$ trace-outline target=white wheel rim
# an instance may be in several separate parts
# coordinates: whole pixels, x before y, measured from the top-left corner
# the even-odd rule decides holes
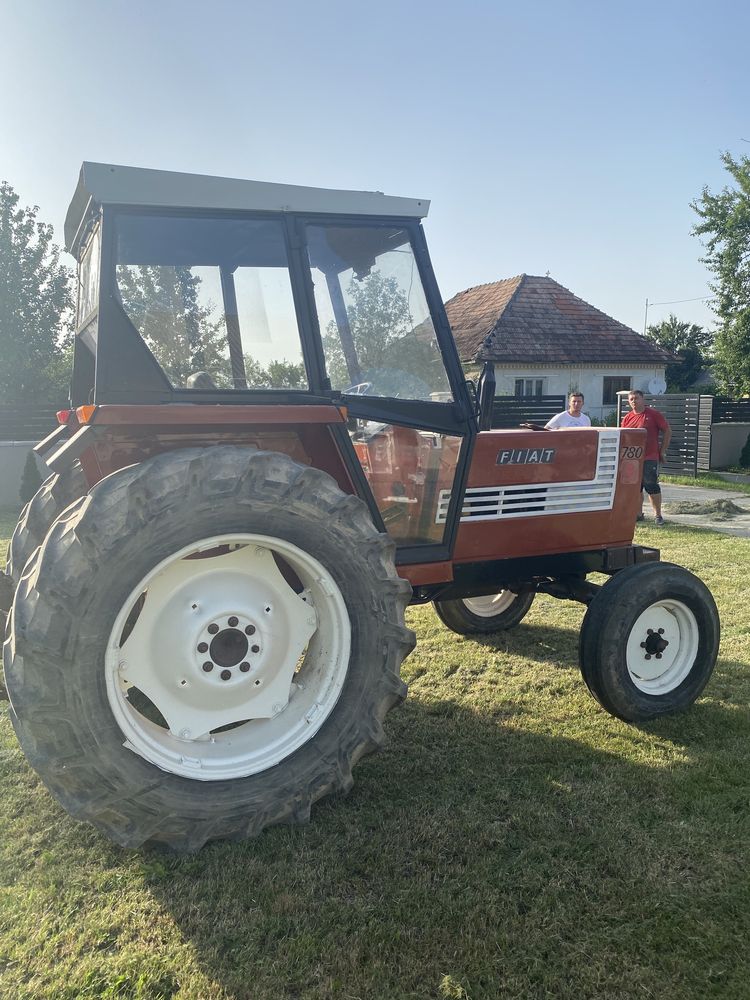
[[[694,614],[683,602],[667,599],[652,605],[638,617],[631,630],[627,641],[626,654],[627,667],[631,680],[640,691],[651,696],[660,696],[675,690],[687,677],[695,664],[699,645],[699,628]]]
[[[508,590],[503,590],[493,595],[462,599],[467,610],[478,617],[491,618],[506,610],[514,603],[518,595]]]
[[[164,771],[204,781],[241,778],[270,768],[309,741],[333,710],[347,674],[351,644],[351,626],[344,598],[329,571],[307,552],[282,539],[253,534],[214,535],[186,547],[160,562],[131,592],[112,628],[104,658],[109,705],[125,738],[125,746]],[[298,594],[279,571],[273,554],[284,560],[304,587]],[[146,717],[135,705],[145,696],[163,717],[162,724]],[[145,592],[145,600],[131,631],[122,638],[129,614]],[[220,546],[224,551],[196,557]]]

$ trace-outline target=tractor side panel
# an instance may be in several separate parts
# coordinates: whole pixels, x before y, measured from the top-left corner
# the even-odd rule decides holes
[[[471,465],[453,561],[470,562],[584,550],[631,544],[639,504],[645,432],[618,428],[534,432],[525,430],[488,431],[478,435]]]
[[[114,471],[143,461],[157,454],[184,448],[200,447],[209,448],[224,444],[238,445],[285,454],[302,465],[314,466],[329,474],[344,492],[352,493],[356,491],[329,426],[321,423],[301,426],[255,426],[224,428],[192,426],[178,427],[114,426],[100,429],[94,442],[81,456],[81,463],[90,487]]]

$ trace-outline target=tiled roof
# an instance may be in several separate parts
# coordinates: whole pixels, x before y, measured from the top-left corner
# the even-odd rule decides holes
[[[610,362],[665,365],[677,361],[676,357],[576,296],[550,277],[522,275],[470,288],[457,294],[446,303],[446,310],[461,360],[465,362],[490,360],[500,363],[551,363],[570,364]]]

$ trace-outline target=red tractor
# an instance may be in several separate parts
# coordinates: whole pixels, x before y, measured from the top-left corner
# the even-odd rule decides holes
[[[65,808],[128,847],[151,841],[190,851],[215,838],[245,838],[278,821],[305,821],[321,796],[350,788],[355,761],[383,743],[383,717],[406,696],[399,667],[416,640],[403,621],[406,605],[432,602],[444,624],[462,634],[492,633],[518,624],[539,592],[587,604],[580,642],[581,670],[591,692],[604,708],[624,720],[641,721],[691,704],[706,684],[716,659],[720,624],[711,594],[696,577],[632,542],[639,505],[644,431],[609,429],[547,431],[491,429],[494,376],[488,364],[476,387],[464,378],[420,227],[429,203],[371,193],[332,191],[85,163],[66,219],[66,244],[78,261],[78,303],[71,408],[38,450],[53,472],[21,516],[10,546],[7,573],[15,589],[3,655],[13,723],[26,757]],[[603,587],[587,579],[594,572],[610,577]]]

